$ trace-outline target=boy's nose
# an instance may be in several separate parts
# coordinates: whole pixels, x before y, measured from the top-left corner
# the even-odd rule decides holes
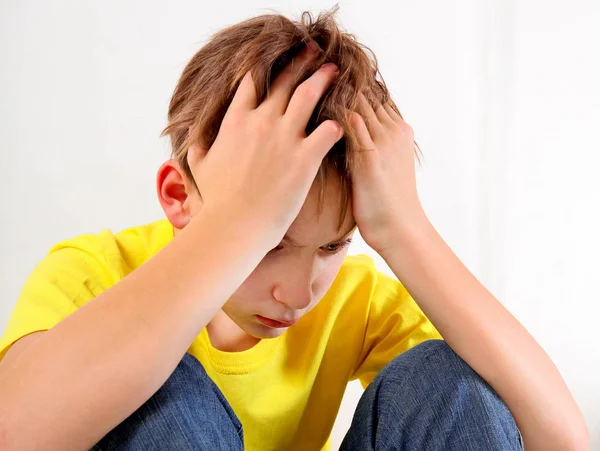
[[[297,284],[292,284],[280,283],[273,288],[273,295],[274,299],[290,308],[294,310],[301,310],[307,308],[312,303],[312,290],[310,284],[304,284],[304,287],[301,287]]]

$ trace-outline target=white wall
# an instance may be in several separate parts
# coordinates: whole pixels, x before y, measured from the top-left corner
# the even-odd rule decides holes
[[[533,334],[557,365],[586,415],[595,450],[600,447],[600,362],[596,339],[600,248],[598,211],[600,183],[596,174],[599,161],[600,81],[600,4],[596,1],[488,0],[371,2],[341,1],[340,22],[378,55],[384,76],[426,156],[424,168],[419,171],[419,191],[430,219],[460,258]],[[292,16],[307,8],[315,12],[332,6],[334,1],[280,2],[241,1],[224,3],[103,1],[0,2],[0,135],[1,201],[0,284],[3,288],[0,304],[0,331],[5,326],[24,279],[55,241],[108,227],[116,230],[162,217],[154,191],[155,170],[168,155],[168,142],[157,137],[165,123],[168,101],[182,68],[212,31],[272,8]],[[333,436],[335,445],[341,442],[361,391],[357,382],[350,385]],[[350,253],[370,252],[387,272],[383,262],[359,240]]]

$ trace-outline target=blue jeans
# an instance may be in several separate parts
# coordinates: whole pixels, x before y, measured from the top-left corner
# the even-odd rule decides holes
[[[350,428],[339,450],[463,451],[523,450],[522,438],[511,414],[496,392],[442,340],[429,340],[410,349],[387,364],[366,389],[359,402]],[[243,450],[243,432],[241,423],[218,388],[208,376],[200,362],[187,353],[164,385],[143,405],[129,417],[106,435],[92,450],[148,451],[153,450]]]

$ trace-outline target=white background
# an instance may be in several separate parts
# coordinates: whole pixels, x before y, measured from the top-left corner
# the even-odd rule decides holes
[[[419,192],[429,218],[462,261],[526,327],[554,360],[585,414],[592,438],[592,449],[600,449],[600,352],[598,346],[600,223],[600,182],[597,173],[600,160],[600,4],[594,0],[528,0],[372,1],[340,1],[339,23],[376,52],[384,77],[424,153],[425,163],[418,173]],[[4,328],[26,276],[56,241],[109,227],[114,231],[163,217],[153,188],[156,170],[169,154],[169,141],[157,137],[165,125],[168,102],[183,67],[213,31],[271,9],[296,18],[304,8],[317,13],[334,5],[332,1],[248,1],[213,2],[105,1],[2,1],[0,5],[0,160],[1,167],[0,330]],[[350,384],[332,436],[336,447],[346,430],[362,389],[357,382]],[[371,253],[388,270],[359,239],[351,247],[350,253]]]

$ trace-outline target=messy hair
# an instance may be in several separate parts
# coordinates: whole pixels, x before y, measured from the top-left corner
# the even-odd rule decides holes
[[[361,91],[374,108],[379,103],[389,102],[392,108],[402,117],[398,108],[394,103],[379,71],[376,57],[370,49],[356,41],[353,35],[341,30],[335,20],[337,4],[332,10],[320,13],[316,20],[309,11],[302,13],[300,21],[293,21],[279,14],[260,15],[216,32],[210,39],[188,62],[177,84],[169,105],[168,124],[160,135],[169,135],[172,146],[172,158],[178,162],[188,177],[195,183],[187,159],[188,148],[195,143],[208,149],[214,142],[226,112],[244,75],[250,70],[255,85],[258,102],[262,102],[269,93],[270,86],[281,70],[312,40],[319,49],[318,56],[298,73],[292,82],[294,89],[326,62],[333,62],[339,67],[339,74],[318,103],[306,127],[307,136],[328,118],[338,122],[343,128],[344,136],[332,147],[323,160],[317,175],[320,187],[318,210],[322,211],[325,179],[331,175],[330,168],[341,182],[340,215],[338,229],[342,227],[352,193],[351,172],[360,162],[360,150],[356,134],[350,124],[349,110],[357,110]],[[415,149],[420,149],[415,141]]]

